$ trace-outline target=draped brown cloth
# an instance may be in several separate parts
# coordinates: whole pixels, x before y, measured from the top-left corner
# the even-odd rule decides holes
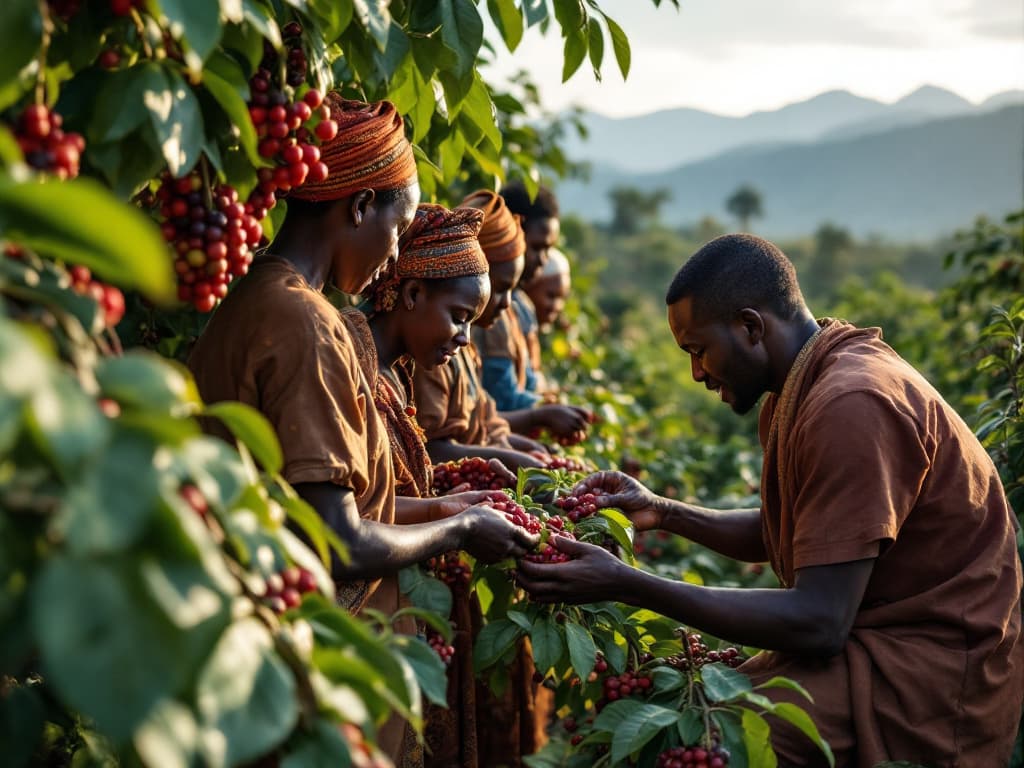
[[[508,422],[498,414],[495,402],[483,387],[480,378],[480,360],[473,343],[459,350],[448,365],[437,366],[432,370],[417,368],[414,373],[414,394],[418,420],[428,440],[447,439],[466,445],[507,446],[507,438],[511,431]]]
[[[828,319],[800,353],[780,396],[770,395],[760,413],[760,439],[765,449],[762,482],[762,532],[771,563],[783,586],[792,586],[797,569],[877,557],[844,652],[828,659],[812,660],[781,653],[760,653],[741,668],[758,682],[779,673],[797,680],[814,695],[814,706],[792,693],[765,692],[806,708],[836,752],[836,765],[869,768],[883,760],[904,760],[935,768],[994,768],[1008,764],[1024,694],[1024,648],[1021,641],[1021,571],[1015,544],[1015,526],[994,465],[965,423],[928,383],[881,340],[879,329],[863,329]],[[780,727],[776,745],[783,763],[801,766],[825,764],[808,740]]]
[[[284,460],[283,476],[289,483],[330,482],[353,490],[361,517],[390,524],[394,517],[394,480],[386,432],[374,413],[372,392],[360,367],[356,345],[335,308],[284,259],[269,257],[256,260],[247,276],[243,278],[215,312],[189,358],[189,364],[204,402],[238,400],[257,409],[269,420],[281,444]],[[338,584],[338,601],[352,611],[358,611],[373,596],[375,605],[390,612],[397,610],[399,592],[396,576],[379,581]],[[212,431],[229,438],[223,427],[213,424]]]

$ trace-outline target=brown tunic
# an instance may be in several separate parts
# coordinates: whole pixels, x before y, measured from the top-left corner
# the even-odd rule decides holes
[[[802,682],[815,698],[816,705],[790,698],[808,710],[836,751],[837,765],[869,768],[882,760],[906,760],[936,768],[990,768],[1007,765],[1024,696],[1024,652],[1020,628],[1021,571],[1015,544],[1015,528],[995,467],[968,427],[923,377],[884,344],[877,329],[862,330],[838,321],[826,321],[824,329],[799,356],[780,396],[770,396],[761,411],[760,434],[765,453],[762,487],[763,533],[771,563],[784,587],[792,585],[797,569],[877,557],[843,654],[818,662],[780,653],[759,654],[743,668],[758,680],[780,673]],[[818,759],[810,742],[781,733],[780,756],[796,765],[815,765]]]
[[[514,307],[510,305],[504,312],[500,313],[491,327],[487,328],[472,327],[472,339],[480,355],[485,358],[493,357],[510,359],[513,363],[518,388],[522,390],[526,383],[526,373],[529,362],[529,347]]]
[[[414,393],[417,418],[428,440],[445,439],[468,445],[493,445],[506,446],[510,429],[507,421],[499,415],[493,399],[482,386],[479,373],[480,363],[474,344],[460,349],[449,365],[437,366],[432,370],[417,368],[414,374]]]
[[[313,290],[288,261],[277,258],[258,259],[214,314],[188,360],[204,402],[238,400],[259,410],[270,422],[280,442],[284,458],[283,476],[291,483],[329,482],[352,489],[362,518],[391,523],[394,517],[394,481],[387,436],[373,404],[373,395],[361,369],[353,341],[338,312],[320,292]],[[353,611],[361,609],[373,593],[373,606],[390,613],[398,608],[397,576],[377,581],[339,584],[339,602]]]

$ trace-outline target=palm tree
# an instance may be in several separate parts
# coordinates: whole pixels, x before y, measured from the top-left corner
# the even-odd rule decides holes
[[[749,231],[750,218],[763,216],[762,199],[761,195],[755,188],[748,184],[744,184],[735,191],[727,200],[725,204],[727,211],[737,217],[742,231]]]

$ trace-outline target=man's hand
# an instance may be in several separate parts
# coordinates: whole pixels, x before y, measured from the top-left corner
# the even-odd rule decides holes
[[[621,509],[639,531],[661,528],[664,512],[657,507],[658,497],[634,478],[617,471],[605,471],[593,474],[580,481],[571,493],[578,497],[590,492],[596,496],[595,504],[600,508],[614,507]]]
[[[483,562],[490,563],[509,558],[519,558],[536,548],[540,538],[538,534],[530,534],[525,529],[510,522],[504,514],[483,503],[465,510],[461,515],[466,521],[466,536],[461,548]]]
[[[584,438],[590,423],[590,412],[582,407],[556,404],[537,405],[537,423],[547,428],[556,438]]]
[[[616,590],[620,582],[621,569],[628,567],[610,553],[601,547],[555,535],[548,541],[557,549],[573,557],[570,561],[554,564],[545,564],[522,561],[517,565],[516,582],[528,592],[534,601],[546,603],[562,603],[577,604],[598,602],[615,599]]]

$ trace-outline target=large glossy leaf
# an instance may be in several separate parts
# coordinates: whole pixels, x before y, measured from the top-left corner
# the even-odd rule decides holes
[[[386,0],[353,0],[352,4],[355,17],[368,33],[379,49],[383,51],[387,43],[388,35],[388,30],[391,24],[391,18]]]
[[[279,473],[283,465],[283,455],[274,430],[264,416],[253,408],[242,403],[226,401],[207,406],[202,413],[206,416],[216,418],[223,422],[239,441],[245,444],[266,472],[273,474]]]
[[[32,625],[40,647],[44,672],[66,702],[97,722],[98,726],[115,741],[125,741],[159,701],[179,691],[195,672],[186,639],[147,596],[138,581],[138,573],[126,563],[117,566],[86,560],[58,557],[49,561],[40,573],[32,590]]]
[[[582,680],[586,680],[595,665],[597,650],[593,638],[587,629],[574,621],[566,621],[565,626],[566,638],[571,662],[577,676]]]
[[[777,759],[771,746],[770,735],[770,726],[762,716],[749,709],[743,708],[741,718],[741,723],[744,743],[749,764],[753,768],[774,768],[777,764]]]
[[[417,637],[410,637],[402,635],[394,635],[391,640],[393,645],[415,672],[417,682],[424,695],[435,704],[446,706],[447,698],[447,679],[446,668],[437,653],[424,641]]]
[[[483,24],[478,11],[471,0],[438,0],[441,18],[441,38],[446,48],[453,52],[456,58],[453,73],[458,80],[468,76],[475,64],[477,55],[483,42]]]
[[[507,619],[500,619],[489,623],[481,630],[474,645],[474,668],[478,671],[483,670],[497,663],[515,644],[524,633],[520,627]]]
[[[145,101],[147,93],[164,91],[168,86],[160,65],[151,61],[144,61],[134,66],[113,72],[101,80],[99,93],[94,94],[95,102],[89,110],[90,118],[87,131],[91,143],[117,141],[124,138],[149,119],[149,113]]]
[[[165,87],[159,90],[147,91],[142,100],[149,111],[150,121],[168,168],[173,176],[180,176],[191,170],[199,158],[204,139],[203,121],[199,101],[189,86],[178,72],[169,68],[163,68]]]
[[[124,408],[146,410],[179,417],[189,415],[200,405],[195,389],[181,366],[158,355],[142,350],[134,350],[123,356],[103,359],[97,368],[96,373],[103,395],[115,400]]]
[[[194,52],[204,61],[216,47],[221,35],[220,3],[209,0],[159,0],[160,6],[167,21],[172,35],[184,37]]]
[[[77,473],[85,462],[103,446],[109,435],[109,422],[99,410],[94,400],[83,391],[79,383],[69,375],[55,376],[50,385],[39,387],[32,396],[28,412],[28,425],[39,446],[63,476],[69,477]]]
[[[174,295],[174,280],[169,255],[156,226],[142,214],[112,197],[102,186],[88,179],[20,183],[7,179],[0,179],[0,233],[10,240],[22,243],[38,252],[88,267],[100,277],[123,287],[138,289],[155,301],[169,301]]]
[[[563,53],[562,83],[568,81],[581,65],[587,53],[587,35],[578,30],[573,30],[565,38]]]
[[[706,664],[701,671],[701,676],[707,698],[713,702],[722,702],[731,700],[743,693],[752,690],[751,681],[743,674],[721,664]]]
[[[258,153],[256,132],[248,112],[246,102],[233,83],[206,68],[203,74],[203,85],[217,101],[220,106],[238,131],[239,141],[247,156],[254,165],[262,165],[262,160]]]
[[[39,3],[35,0],[5,0],[0,5],[0,78],[0,86],[5,85],[16,77],[19,71],[33,59],[42,42],[42,21],[39,10]]]
[[[535,622],[530,633],[530,637],[535,667],[540,673],[545,674],[548,670],[557,665],[564,655],[566,646],[563,635],[558,626],[550,616],[540,616]]]
[[[523,16],[514,0],[487,0],[487,7],[492,19],[499,31],[509,51],[514,52],[522,39],[523,31]]]
[[[213,738],[203,738],[209,761],[216,765],[235,765],[260,756],[284,740],[294,727],[299,715],[293,675],[273,650],[273,643],[269,630],[255,619],[249,618],[234,623],[224,633],[199,677],[196,690],[196,699],[201,725]]]
[[[816,744],[825,756],[830,766],[835,766],[835,760],[830,747],[822,738],[817,727],[806,711],[794,704],[787,702],[780,702],[775,705],[772,712],[775,716],[788,722],[797,728]]]
[[[621,27],[611,18],[605,15],[605,21],[608,27],[612,42],[613,51],[622,76],[624,80],[628,77],[631,64],[631,51],[628,39]]]
[[[615,728],[612,743],[612,762],[617,763],[639,750],[659,732],[663,729],[675,726],[680,719],[680,713],[675,710],[652,704],[644,704],[626,718]]]
[[[411,566],[399,572],[400,586],[402,592],[407,595],[414,606],[432,611],[444,617],[448,617],[452,609],[452,593],[446,584],[438,579],[425,575],[418,566]]]

